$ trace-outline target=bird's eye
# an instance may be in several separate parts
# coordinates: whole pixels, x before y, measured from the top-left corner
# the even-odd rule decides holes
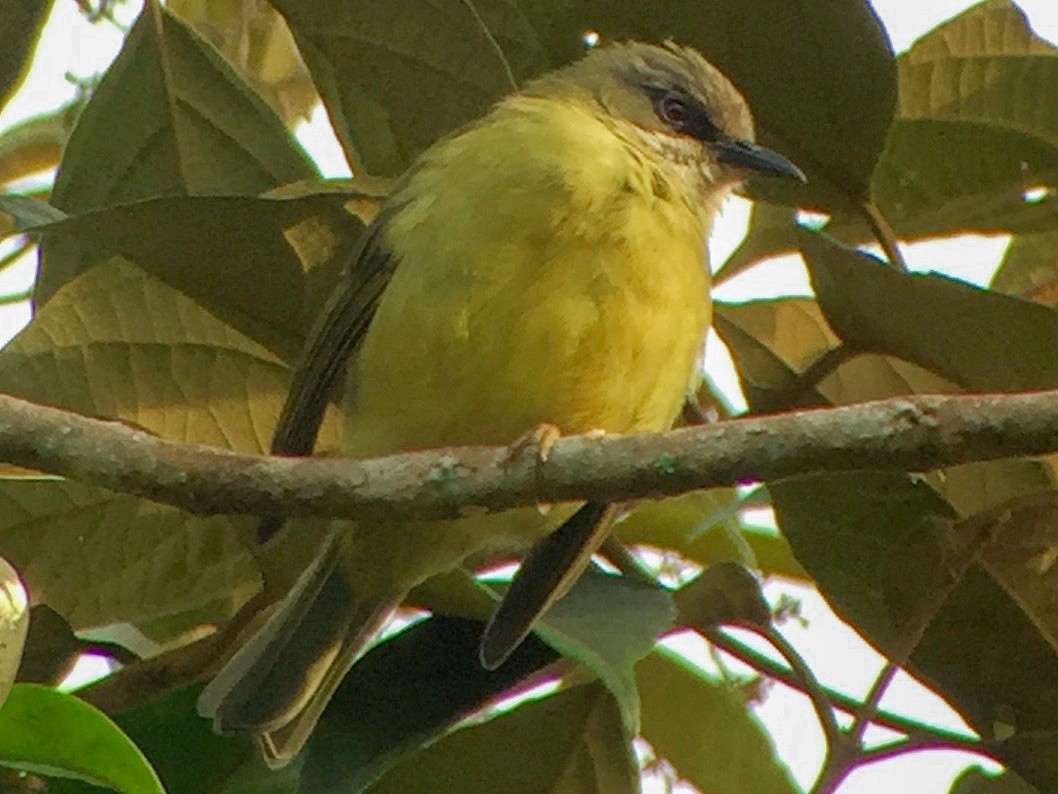
[[[658,100],[657,111],[660,118],[675,129],[680,130],[688,123],[690,112],[686,99],[678,94],[674,93],[667,93]]]

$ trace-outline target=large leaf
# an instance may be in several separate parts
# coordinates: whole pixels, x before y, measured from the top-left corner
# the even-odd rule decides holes
[[[872,195],[898,233],[905,237],[933,236],[968,230],[1031,232],[1058,228],[1057,200],[1052,192],[1041,199],[1026,199],[1026,190],[1042,185],[1052,185],[1058,177],[1058,117],[1052,97],[1058,94],[1058,49],[1033,35],[1022,12],[1008,0],[987,0],[926,35],[899,59],[900,102],[898,115],[871,184]],[[859,220],[845,217],[830,230],[837,236],[864,239],[867,235]]]
[[[52,198],[55,205],[69,214],[100,209],[140,199],[168,195],[254,195],[284,183],[314,177],[315,170],[271,108],[247,86],[213,48],[154,1],[148,2],[120,53],[81,114],[64,154]],[[47,302],[63,284],[107,254],[70,240],[45,241],[36,294],[38,305]]]
[[[490,700],[510,693],[522,679],[556,658],[540,640],[583,664],[610,689],[630,735],[639,724],[639,697],[634,666],[653,649],[656,637],[672,625],[674,609],[670,595],[657,589],[589,571],[537,624],[534,635],[496,672],[483,671],[477,659],[483,623],[495,606],[488,589],[459,573],[429,583],[417,591],[414,603],[439,611],[475,618],[434,617],[379,645],[352,668],[310,743],[305,775],[313,790],[359,791],[413,750],[432,740]],[[408,710],[406,704],[414,699],[417,709]]]
[[[594,30],[605,40],[630,38],[659,41],[672,37],[701,49],[736,81],[751,102],[765,143],[776,146],[801,164],[811,178],[808,190],[796,193],[772,186],[767,189],[785,198],[825,206],[847,206],[867,196],[867,185],[895,107],[896,81],[892,56],[882,28],[869,5],[861,0],[831,0],[809,4],[767,0],[749,4],[735,0],[691,5],[674,0],[646,5],[626,0],[584,3],[562,0],[543,3],[482,2],[472,7],[454,0],[437,3],[404,3],[392,7],[366,2],[342,3],[337,17],[331,3],[277,0],[306,58],[345,148],[357,164],[374,173],[398,174],[428,143],[481,114],[492,102],[529,77],[572,60],[583,52],[582,35]]]
[[[671,627],[676,613],[670,594],[662,589],[620,577],[603,576],[590,571],[582,575],[574,587],[548,611],[535,629],[536,634],[562,654],[581,662],[591,669],[613,693],[628,731],[632,734],[639,729],[640,706],[634,670],[636,663],[652,650],[657,636]]]
[[[750,401],[758,410],[820,404],[824,399],[811,384],[806,390],[798,388],[798,376],[813,363],[837,346],[838,340],[828,326],[816,302],[806,298],[784,298],[734,304],[714,303],[714,326],[732,354],[743,389]]]
[[[639,775],[631,749],[630,736],[624,732],[616,704],[605,687],[595,684],[583,686],[522,706],[482,724],[458,730],[396,767],[368,790],[372,794],[412,794],[442,791],[501,791],[507,794],[632,794],[639,791]],[[302,794],[323,794],[318,789],[308,789]]]
[[[680,777],[687,780],[700,790],[712,794],[744,794],[747,781],[752,779],[754,794],[793,794],[799,791],[786,768],[776,757],[770,738],[757,718],[751,714],[746,697],[730,684],[712,679],[669,651],[658,649],[638,665],[637,675],[643,702],[643,736],[660,756],[672,763]]]
[[[829,324],[846,343],[861,351],[890,354],[915,363],[969,389],[989,391],[1058,387],[1058,358],[1051,353],[1058,348],[1058,313],[1044,306],[978,288],[940,275],[904,275],[871,257],[835,244],[823,236],[803,229],[798,233],[818,299]]]
[[[993,745],[1022,776],[1045,791],[1058,784],[1055,705],[1058,694],[1058,644],[1050,608],[1055,588],[1041,554],[1058,542],[1040,531],[1049,523],[1030,510],[1017,508],[1026,495],[1055,490],[1052,468],[1038,461],[1016,460],[956,467],[923,479],[886,471],[806,476],[770,484],[780,522],[796,554],[837,609],[885,651],[903,659],[911,650],[911,668],[952,701],[988,740],[1006,713],[1014,735]],[[940,391],[957,384],[973,389],[1010,391],[1058,385],[1058,370],[1050,353],[1058,341],[1058,314],[1048,308],[939,277],[906,275],[813,233],[801,231],[801,242],[822,310],[839,337],[854,348],[897,356],[943,376]],[[846,392],[851,397],[885,396],[883,380],[872,391]],[[929,384],[920,371],[908,370],[908,385]],[[992,547],[981,539],[997,538]]]
[[[496,99],[516,87],[510,61],[519,60],[533,73],[550,66],[547,53],[531,52],[534,32],[522,13],[510,4],[503,4],[503,15],[496,16],[501,4],[494,2],[468,4],[453,0],[403,2],[395,5],[359,0],[337,4],[323,0],[273,0],[290,27],[328,109],[336,133],[352,163],[374,175],[396,175],[404,171],[418,153],[441,136],[483,113]],[[512,42],[524,51],[520,59],[507,56]]]
[[[125,262],[115,261],[96,268],[67,285],[0,354],[0,390],[87,414],[118,418],[168,438],[254,452],[265,451],[286,387],[286,367],[270,352],[226,326],[189,299]],[[54,479],[31,481],[15,479],[2,482],[3,517],[0,547],[25,573],[35,598],[47,601],[77,627],[160,616],[205,603],[256,581],[256,568],[239,542],[238,526],[249,526],[250,520],[191,517],[177,510]],[[324,435],[334,441],[334,425]]]
[[[209,722],[198,715],[195,706],[201,686],[183,688],[154,698],[116,714],[114,720],[150,761],[165,787],[166,794],[296,794],[301,765],[297,761],[280,771],[267,770],[251,740],[217,736]],[[90,794],[98,790],[76,781],[53,781],[48,790],[57,794]]]
[[[380,646],[355,665],[341,685],[307,745],[303,774],[306,792],[360,792],[413,751],[436,738],[494,698],[555,658],[554,653],[533,637],[521,646],[504,665],[494,672],[483,671],[477,659],[483,623],[453,617],[435,617],[411,627]]]
[[[110,719],[93,707],[75,697],[41,685],[20,684],[15,686],[0,711],[0,764],[40,774],[76,778],[126,794],[166,794],[156,774],[137,747]]]
[[[272,425],[286,392],[287,368],[275,355],[225,325],[188,298],[126,262],[116,259],[71,282],[0,354],[0,391],[90,415],[111,417],[134,423],[172,440],[209,444],[257,454],[268,448]]]
[[[133,260],[162,281],[194,299],[232,327],[288,360],[301,352],[308,324],[319,306],[313,305],[304,271],[328,261],[340,261],[363,229],[363,224],[343,208],[343,202],[355,195],[318,183],[315,191],[284,197],[218,196],[176,196],[148,199],[69,216],[47,204],[18,197],[0,198],[0,208],[16,217],[20,231],[46,232],[51,243],[65,241],[90,248],[99,254],[117,254]],[[312,236],[311,244],[298,245],[299,237]]]
[[[198,518],[168,507],[63,480],[0,479],[0,551],[21,569],[35,603],[47,603],[79,630],[125,621],[136,622],[181,612],[241,592],[243,600],[258,584],[258,569],[240,538],[249,535],[252,519]]]
[[[911,671],[952,702],[1008,765],[1043,791],[1058,786],[1058,720],[1058,672],[1053,605],[1057,586],[1041,561],[1056,540],[1031,529],[1041,526],[1030,511],[1016,512],[1000,531],[973,518],[957,522],[949,505],[924,483],[897,473],[863,472],[834,475],[809,475],[771,484],[777,515],[795,551],[835,609],[884,651],[902,658],[912,648]],[[995,546],[961,551],[994,533]],[[1024,536],[1024,546],[1009,548],[1012,540]]]

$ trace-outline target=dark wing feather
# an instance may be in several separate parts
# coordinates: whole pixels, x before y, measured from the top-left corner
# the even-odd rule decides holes
[[[392,275],[395,261],[381,244],[382,231],[393,211],[383,211],[367,229],[351,258],[351,264],[345,275],[332,293],[309,333],[304,351],[293,371],[291,384],[273,436],[271,454],[291,456],[307,456],[313,452],[328,402],[351,357],[360,344],[377,308],[380,298]],[[258,542],[265,542],[281,528],[285,518],[280,516],[263,517],[258,527]]]
[[[537,619],[571,587],[587,566],[591,557],[605,541],[617,512],[616,506],[600,502],[587,502],[558,529],[537,542],[524,559],[503,600],[492,617],[483,634],[479,650],[481,664],[489,671],[498,668],[528,635]]]

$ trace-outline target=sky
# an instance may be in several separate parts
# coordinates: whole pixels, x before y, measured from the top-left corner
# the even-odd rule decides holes
[[[106,22],[91,26],[83,21],[73,0],[58,0],[39,49],[37,61],[23,91],[0,114],[0,131],[21,118],[59,107],[72,98],[75,92],[65,75],[88,77],[105,67],[121,47],[122,31]],[[783,629],[825,684],[853,695],[863,695],[881,663],[853,631],[837,620],[818,596],[776,581],[765,588],[773,602],[784,593],[801,598],[804,625],[789,621]],[[822,736],[806,698],[776,685],[757,712],[774,737],[780,757],[789,765],[797,781],[807,788],[812,783],[822,756]],[[859,770],[839,789],[839,794],[886,794],[898,786],[902,794],[937,794],[947,791],[953,777],[968,764],[980,761],[964,754],[929,751]],[[1005,236],[967,237],[904,246],[912,269],[935,269],[980,284],[987,283],[1007,243]],[[918,36],[972,4],[961,0],[872,0],[897,52],[904,51]],[[810,294],[803,267],[795,257],[771,261],[734,279],[717,292],[725,300],[764,296],[766,289],[778,294]],[[906,676],[900,676],[888,693],[882,706],[957,728],[961,723],[949,708]],[[346,171],[323,114],[317,113],[298,135],[327,175],[340,176]],[[726,210],[712,242],[713,262],[722,262],[744,234],[749,203],[734,199]],[[1020,0],[1037,34],[1058,43],[1058,0]],[[740,401],[732,369],[721,344],[714,337],[708,346],[707,365],[714,379],[725,385],[736,405]],[[0,295],[25,289],[33,282],[33,261],[0,272]],[[28,306],[0,307],[0,342],[12,336],[29,318]],[[709,665],[701,638],[685,636],[675,641],[681,650]],[[119,21],[129,23],[134,14],[122,10]],[[0,242],[0,255],[6,252],[8,244]]]

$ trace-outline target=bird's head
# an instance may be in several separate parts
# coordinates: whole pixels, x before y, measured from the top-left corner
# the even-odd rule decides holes
[[[712,196],[724,192],[753,173],[804,181],[806,176],[788,158],[755,143],[753,118],[746,100],[729,79],[694,49],[670,43],[660,46],[637,42],[614,43],[592,50],[578,61],[526,87],[528,93],[560,93],[591,103],[599,116],[625,136],[634,137],[650,151],[674,166],[701,196]]]

